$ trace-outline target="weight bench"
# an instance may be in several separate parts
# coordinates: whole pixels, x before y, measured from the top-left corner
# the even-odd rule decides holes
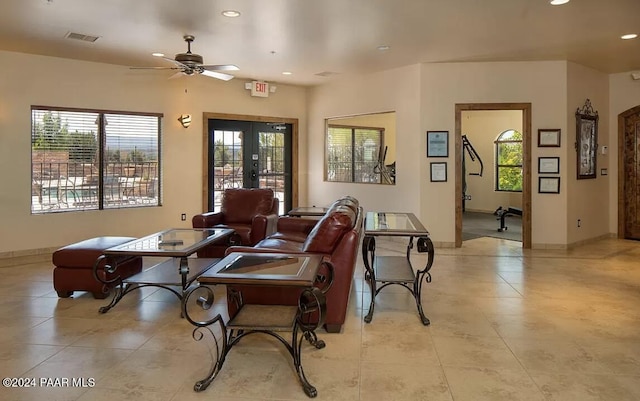
[[[496,230],[499,232],[506,231],[508,228],[505,223],[505,218],[508,216],[522,216],[522,209],[513,207],[507,207],[509,208],[505,210],[500,208],[496,211],[496,213],[499,217],[500,223],[500,227]]]

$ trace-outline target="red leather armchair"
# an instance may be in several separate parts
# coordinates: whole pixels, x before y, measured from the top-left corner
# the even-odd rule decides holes
[[[252,247],[229,247],[225,253],[238,252],[313,253],[323,255],[325,260],[330,262],[334,268],[334,277],[332,285],[326,294],[327,305],[325,328],[328,332],[339,332],[345,320],[362,231],[363,221],[363,210],[354,198],[346,197],[334,202],[321,220],[316,220],[293,217],[279,217],[277,227],[277,231]],[[230,317],[236,314],[236,305],[232,297],[234,292],[241,293],[244,304],[296,304],[299,298],[300,291],[288,288],[263,286],[229,286],[227,305]]]
[[[193,216],[192,221],[193,228],[208,228],[218,226],[222,226],[234,229],[235,233],[228,242],[220,244],[213,244],[199,251],[198,257],[220,258],[224,256],[226,248],[230,245],[238,245],[253,246],[270,234],[275,231],[279,207],[279,201],[271,189],[244,188],[224,190],[220,212],[208,212]]]

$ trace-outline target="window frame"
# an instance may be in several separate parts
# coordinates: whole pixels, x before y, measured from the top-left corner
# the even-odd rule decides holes
[[[523,139],[517,140],[501,140],[500,138],[506,134],[511,132],[515,133],[519,133],[522,138],[523,134],[519,131],[514,129],[507,129],[500,133],[494,142],[495,146],[494,164],[495,166],[495,191],[500,192],[507,192],[522,193],[524,189],[515,190],[517,189],[500,189],[500,173],[501,169],[519,169],[522,177],[524,173],[522,160],[520,164],[499,164],[500,146],[506,144],[520,144],[521,148],[521,155],[524,156],[523,152],[524,148],[524,143]]]
[[[64,212],[78,212],[82,211],[126,209],[136,207],[153,207],[162,206],[162,133],[163,113],[143,112],[65,107],[56,106],[32,105],[30,110],[31,128],[31,148],[30,152],[31,168],[30,178],[31,182],[31,199],[30,214],[35,215],[41,215]],[[34,141],[36,129],[34,114],[36,111],[56,113],[90,113],[97,114],[96,125],[96,161],[91,163],[97,170],[97,181],[95,185],[95,202],[87,206],[83,205],[76,207],[75,203],[70,207],[55,207],[36,209],[34,204],[33,195],[38,191],[37,180],[34,174],[34,152],[38,149],[34,148]],[[134,116],[151,117],[157,119],[157,133],[155,137],[157,148],[157,161],[154,166],[155,176],[151,180],[151,185],[147,181],[145,191],[149,191],[149,185],[153,186],[154,196],[145,202],[125,203],[122,197],[119,203],[108,202],[106,198],[107,191],[113,192],[112,187],[106,188],[111,184],[104,173],[108,170],[107,163],[107,138],[110,134],[105,127],[104,120],[107,115],[122,116]],[[66,162],[68,173],[71,162],[68,158]],[[73,192],[80,192],[74,182]],[[62,178],[67,179],[71,178],[60,176],[56,179],[59,183]],[[122,164],[140,163],[133,161],[122,162]],[[40,197],[44,187],[40,184]],[[120,191],[120,183],[118,183],[118,191]],[[56,192],[61,190],[59,185]],[[150,165],[155,162],[146,162]],[[40,172],[45,171],[41,167]]]
[[[377,177],[377,182],[355,181],[357,169],[355,167],[358,162],[355,157],[356,149],[355,145],[356,137],[356,131],[360,130],[377,131],[379,148],[376,157],[376,166],[380,159],[380,151],[385,148],[385,128],[381,127],[355,126],[353,125],[333,124],[327,124],[327,129],[325,139],[325,153],[324,162],[325,166],[324,173],[324,182],[338,182],[364,184],[382,184],[382,174],[373,172]],[[330,145],[329,140],[329,130],[333,128],[342,129],[347,129],[351,130],[350,136],[351,148],[351,175],[350,180],[342,180],[330,179],[329,158],[329,149]]]

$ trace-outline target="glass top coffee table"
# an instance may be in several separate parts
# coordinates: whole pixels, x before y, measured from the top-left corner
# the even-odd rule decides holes
[[[371,298],[369,310],[364,320],[367,324],[372,321],[375,305],[375,297],[382,289],[390,285],[399,285],[409,290],[414,297],[420,318],[424,325],[429,325],[430,321],[424,314],[421,302],[422,281],[431,282],[431,276],[429,272],[434,260],[434,248],[427,230],[413,213],[395,212],[367,212],[364,225],[364,235],[362,251],[365,268],[365,280],[369,284],[371,292]],[[406,256],[377,256],[375,238],[383,236],[408,237],[409,241],[406,250]],[[426,266],[420,270],[414,271],[410,258],[414,243],[414,238],[417,238],[417,250],[420,254],[424,252],[428,253]]]
[[[310,397],[317,396],[317,390],[308,382],[302,367],[301,357],[302,343],[305,339],[318,349],[324,348],[325,343],[317,338],[315,330],[323,324],[326,308],[325,294],[331,284],[333,277],[333,268],[331,264],[322,260],[322,255],[238,252],[228,255],[197,278],[202,287],[195,287],[186,295],[186,301],[183,305],[183,314],[195,327],[192,337],[199,341],[208,333],[214,337],[216,354],[208,376],[195,384],[194,391],[203,391],[212,383],[222,366],[230,349],[246,335],[260,333],[272,336],[285,346],[292,358],[294,367],[304,391]],[[204,290],[208,284],[242,285],[295,287],[300,289],[299,301],[294,305],[269,305],[244,303],[240,292],[235,292],[233,297],[238,307],[238,312],[225,323],[220,314],[207,321],[197,321],[190,316],[187,306],[188,300],[194,294]],[[293,332],[289,340],[285,339],[279,332]],[[205,302],[202,298],[195,297],[198,303]]]
[[[223,228],[210,229],[170,229],[149,235],[106,250],[94,265],[94,277],[105,284],[116,284],[114,296],[109,304],[100,308],[99,313],[106,313],[113,307],[127,294],[134,290],[149,286],[164,288],[172,292],[182,301],[187,290],[197,277],[215,264],[220,259],[200,258],[189,258],[198,250],[212,243],[225,240],[233,234],[235,230]],[[104,269],[110,273],[117,273],[118,260],[133,256],[167,257],[168,259],[125,279],[116,278],[110,281],[103,280],[97,272],[103,258],[107,259]]]

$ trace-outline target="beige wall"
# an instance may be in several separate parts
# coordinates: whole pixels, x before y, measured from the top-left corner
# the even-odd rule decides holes
[[[125,67],[6,52],[0,52],[2,71],[0,78],[0,186],[0,219],[3,223],[0,232],[0,254],[15,251],[55,247],[98,235],[142,236],[168,227],[190,227],[190,216],[202,212],[202,156],[203,150],[202,113],[209,112],[300,118],[300,171],[301,187],[306,188],[305,175],[307,155],[306,134],[306,88],[277,84],[277,91],[268,98],[251,98],[241,79],[226,82],[198,76],[167,80],[171,72],[151,71],[132,71]],[[163,181],[163,207],[30,215],[30,105],[38,105],[164,113],[162,141]],[[193,122],[188,129],[181,128],[176,118],[183,113],[193,114]],[[180,213],[186,213],[189,218],[186,222],[180,221]],[[305,200],[304,191],[300,199]]]
[[[419,89],[419,65],[411,66],[358,77],[346,77],[336,82],[309,89],[308,101],[309,141],[309,174],[308,203],[315,205],[326,205],[338,197],[347,194],[355,196],[366,210],[406,211],[419,214],[419,185],[424,173],[419,170],[419,159],[424,156],[424,147],[420,147]],[[333,117],[381,112],[396,111],[396,147],[398,156],[396,186],[324,182],[324,161],[325,119]]]
[[[568,230],[566,243],[571,244],[610,234],[609,215],[609,181],[617,177],[609,175],[603,176],[600,173],[601,168],[610,168],[610,154],[602,155],[600,151],[602,145],[608,145],[610,141],[608,104],[609,106],[608,76],[595,70],[573,63],[568,63],[567,78],[567,122],[566,149],[567,171],[566,176],[567,203],[572,206],[567,209],[565,216]],[[578,108],[582,108],[587,98],[591,101],[592,107],[599,113],[598,132],[598,148],[596,178],[577,180],[577,153],[575,149],[576,137],[576,122],[575,113]],[[577,227],[577,219],[581,219],[581,227]]]
[[[537,156],[555,156],[552,152],[542,151],[537,146],[537,128],[560,128],[564,134],[567,129],[566,83],[567,77],[565,61],[546,62],[457,63],[423,64],[421,79],[421,104],[422,130],[446,130],[453,134],[455,127],[455,103],[532,103],[532,164],[537,163]],[[557,225],[557,221],[564,221],[567,209],[566,198],[566,188],[561,188],[561,195],[537,194],[537,173],[532,173],[532,246],[537,247],[552,246],[564,244],[566,240],[566,227]],[[429,183],[428,176],[421,180],[421,208],[424,222],[440,241],[455,242],[454,212],[455,194],[454,179],[450,179],[447,183]],[[449,176],[453,178],[454,154],[450,147]],[[421,170],[427,171],[428,160],[423,157]],[[439,213],[428,212],[435,210]]]
[[[640,105],[640,80],[632,80],[629,72],[616,74],[609,75],[609,123],[608,127],[609,131],[609,151],[607,156],[609,173],[609,213],[610,218],[609,225],[609,232],[613,233],[617,233],[618,218],[618,151],[619,146],[618,139],[618,115],[632,108]]]
[[[478,173],[480,168],[478,161],[472,162],[469,156],[465,156],[467,172],[466,176],[467,188],[466,194],[472,196],[471,200],[467,200],[465,206],[466,210],[471,211],[493,212],[500,206],[507,207],[511,206],[520,208],[522,204],[522,194],[517,192],[495,191],[496,176],[495,171],[495,142],[500,134],[511,129],[522,133],[522,124],[523,112],[519,110],[485,110],[481,111],[463,111],[461,117],[461,126],[463,135],[466,135],[473,147],[480,156],[484,166],[483,176],[468,175],[471,173]]]
[[[598,168],[608,166],[610,175],[592,180],[575,180],[575,111],[588,96],[600,114],[600,144],[617,145],[615,125],[617,114],[640,103],[640,82],[626,80],[628,74],[606,75],[572,63],[562,62],[449,63],[414,65],[357,77],[347,77],[335,82],[312,88],[278,85],[278,91],[267,99],[250,97],[241,80],[225,82],[199,77],[169,80],[159,71],[131,71],[125,67],[6,52],[0,52],[3,73],[0,77],[0,218],[3,223],[0,233],[0,253],[54,247],[97,235],[123,235],[138,236],[169,227],[188,227],[191,223],[179,221],[180,212],[192,215],[201,212],[203,133],[202,113],[209,112],[296,118],[300,120],[299,204],[327,204],[344,193],[356,196],[367,210],[392,210],[415,212],[428,229],[437,245],[452,245],[455,237],[454,139],[450,140],[447,183],[430,183],[426,153],[426,130],[445,130],[454,133],[455,103],[494,103],[527,102],[532,104],[532,242],[535,247],[567,245],[615,231],[616,190],[616,159],[613,151],[598,160]],[[164,113],[163,131],[164,203],[162,207],[36,215],[30,215],[30,105],[42,105]],[[396,111],[398,185],[392,186],[323,182],[325,118],[383,111]],[[539,156],[561,156],[561,195],[537,194],[537,160]],[[541,128],[561,128],[561,148],[537,148],[537,131]],[[195,119],[187,131],[178,125],[177,115],[191,113]],[[584,220],[580,231],[573,227],[577,218]]]

